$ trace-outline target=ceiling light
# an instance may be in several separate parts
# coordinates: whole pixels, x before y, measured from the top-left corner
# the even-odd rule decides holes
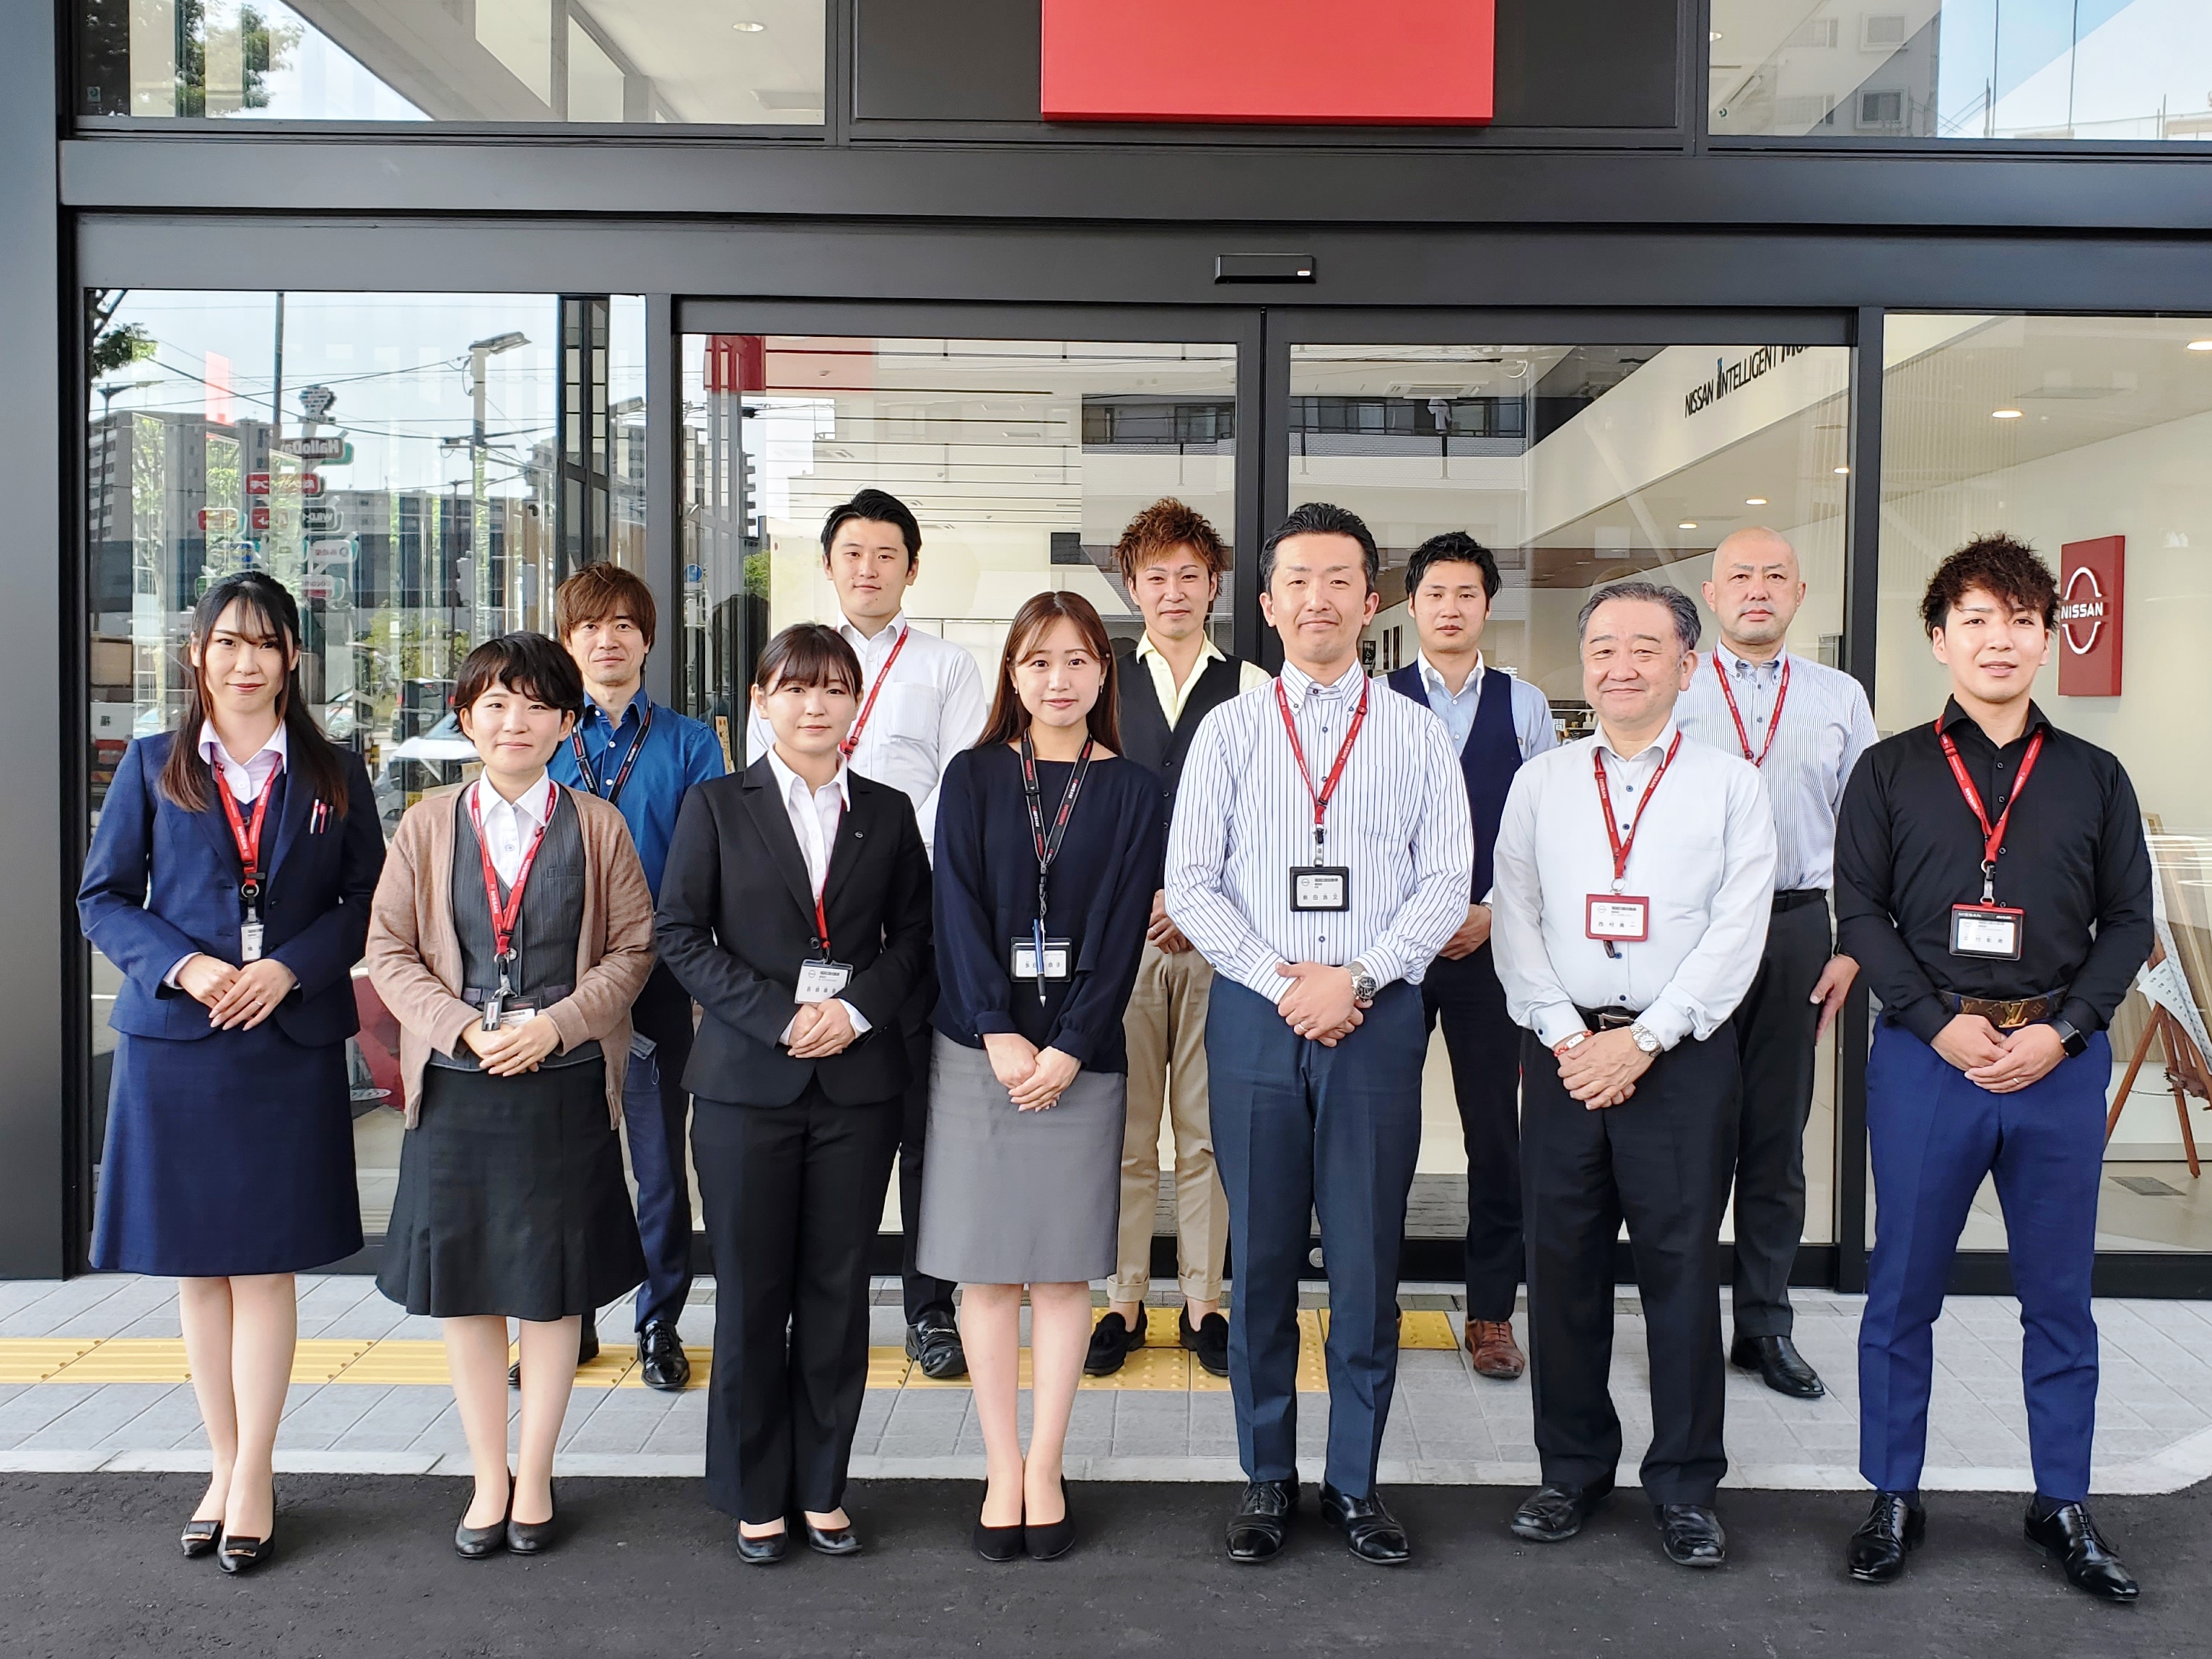
[[[1756,496],[1746,498],[1745,505],[1752,507],[1762,507],[1769,504],[1767,498]]]
[[[1846,465],[1838,465],[1832,469],[1834,473],[1838,476],[1847,476],[1850,469]]]
[[[1709,40],[1717,42],[1723,39],[1723,35],[1721,31],[1709,31]]]
[[[2191,340],[2186,346],[2186,349],[2197,352],[2212,352],[2212,338]]]
[[[763,32],[766,27],[763,22],[749,20],[734,22],[732,27],[738,32],[750,33]]]
[[[1694,530],[1699,527],[1695,521],[1684,520],[1678,523],[1678,528],[1684,531]]]
[[[2024,411],[2013,408],[2000,408],[1991,411],[1991,418],[1998,420],[2013,420],[2021,418]]]

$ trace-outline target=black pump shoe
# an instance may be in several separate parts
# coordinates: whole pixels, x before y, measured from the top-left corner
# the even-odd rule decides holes
[[[506,1547],[507,1517],[484,1527],[472,1527],[466,1524],[466,1509],[456,1527],[453,1540],[456,1553],[465,1559],[483,1559]],[[514,1483],[510,1475],[507,1508],[511,1513]]]
[[[265,1564],[274,1554],[273,1527],[270,1534],[261,1538],[251,1538],[223,1532],[217,1552],[218,1564],[224,1572],[234,1575],[248,1571]]]
[[[220,1540],[222,1526],[222,1518],[217,1517],[205,1520],[195,1519],[187,1522],[182,1530],[179,1538],[180,1550],[186,1559],[198,1559],[214,1553]]]
[[[784,1531],[759,1536],[748,1536],[741,1529],[736,1533],[736,1552],[740,1561],[747,1565],[770,1565],[781,1560],[786,1553],[788,1539],[788,1528]]]
[[[1042,1561],[1056,1559],[1068,1553],[1075,1540],[1070,1499],[1064,1477],[1059,1485],[1063,1503],[1063,1516],[1059,1522],[1040,1525],[1024,1523],[1024,1547],[1030,1559]]]
[[[550,1548],[556,1534],[556,1517],[550,1516],[544,1522],[526,1523],[510,1519],[506,1522],[504,1534],[507,1549],[511,1553],[526,1556],[544,1553]]]
[[[1024,1551],[1026,1528],[1020,1523],[1006,1526],[988,1526],[978,1517],[972,1534],[973,1547],[979,1557],[990,1563],[1004,1563],[1020,1559]]]
[[[818,1527],[811,1521],[804,1521],[805,1537],[808,1547],[816,1553],[835,1557],[852,1556],[862,1553],[863,1542],[848,1522],[842,1527],[830,1528]]]

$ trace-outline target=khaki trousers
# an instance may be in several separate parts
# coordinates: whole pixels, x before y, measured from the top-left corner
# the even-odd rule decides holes
[[[1127,1119],[1122,1158],[1117,1270],[1109,1292],[1115,1303],[1141,1302],[1149,1286],[1151,1249],[1159,1186],[1158,1143],[1163,1109],[1170,1115],[1174,1145],[1180,1290],[1188,1299],[1209,1302],[1219,1299],[1229,1230],[1225,1196],[1216,1168],[1210,1121],[1205,1026],[1213,970],[1195,949],[1171,955],[1147,942],[1124,1018],[1127,1061]]]

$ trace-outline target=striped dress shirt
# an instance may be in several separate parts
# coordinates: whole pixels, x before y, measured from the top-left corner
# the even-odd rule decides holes
[[[1754,757],[1765,747],[1778,693],[1784,655],[1790,661],[1790,684],[1772,746],[1759,773],[1774,816],[1778,847],[1774,890],[1826,890],[1832,884],[1837,816],[1846,785],[1861,756],[1879,737],[1866,694],[1852,676],[1787,652],[1765,665],[1750,663],[1718,644],[1675,704],[1675,721],[1690,738],[1738,757],[1745,752],[1714,667],[1726,673]]]
[[[1430,962],[1465,920],[1473,842],[1464,779],[1443,724],[1428,708],[1373,683],[1365,720],[1327,813],[1323,864],[1350,869],[1348,911],[1295,913],[1291,908],[1291,869],[1315,864],[1312,801],[1287,737],[1272,680],[1212,710],[1195,733],[1178,788],[1165,869],[1166,911],[1215,970],[1276,1002],[1291,988],[1282,963],[1363,964],[1381,984],[1420,981]],[[1321,685],[1290,665],[1280,679],[1316,789],[1333,767],[1367,680],[1357,662],[1333,684]]]

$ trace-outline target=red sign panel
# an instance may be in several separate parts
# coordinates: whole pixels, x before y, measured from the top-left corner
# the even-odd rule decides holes
[[[1495,47],[1494,0],[1042,0],[1042,100],[1045,119],[1194,123],[1453,125],[1486,124],[1492,116]]]
[[[2122,696],[2124,537],[2114,536],[2063,544],[2062,549],[2058,641],[2060,695],[2072,696]]]

